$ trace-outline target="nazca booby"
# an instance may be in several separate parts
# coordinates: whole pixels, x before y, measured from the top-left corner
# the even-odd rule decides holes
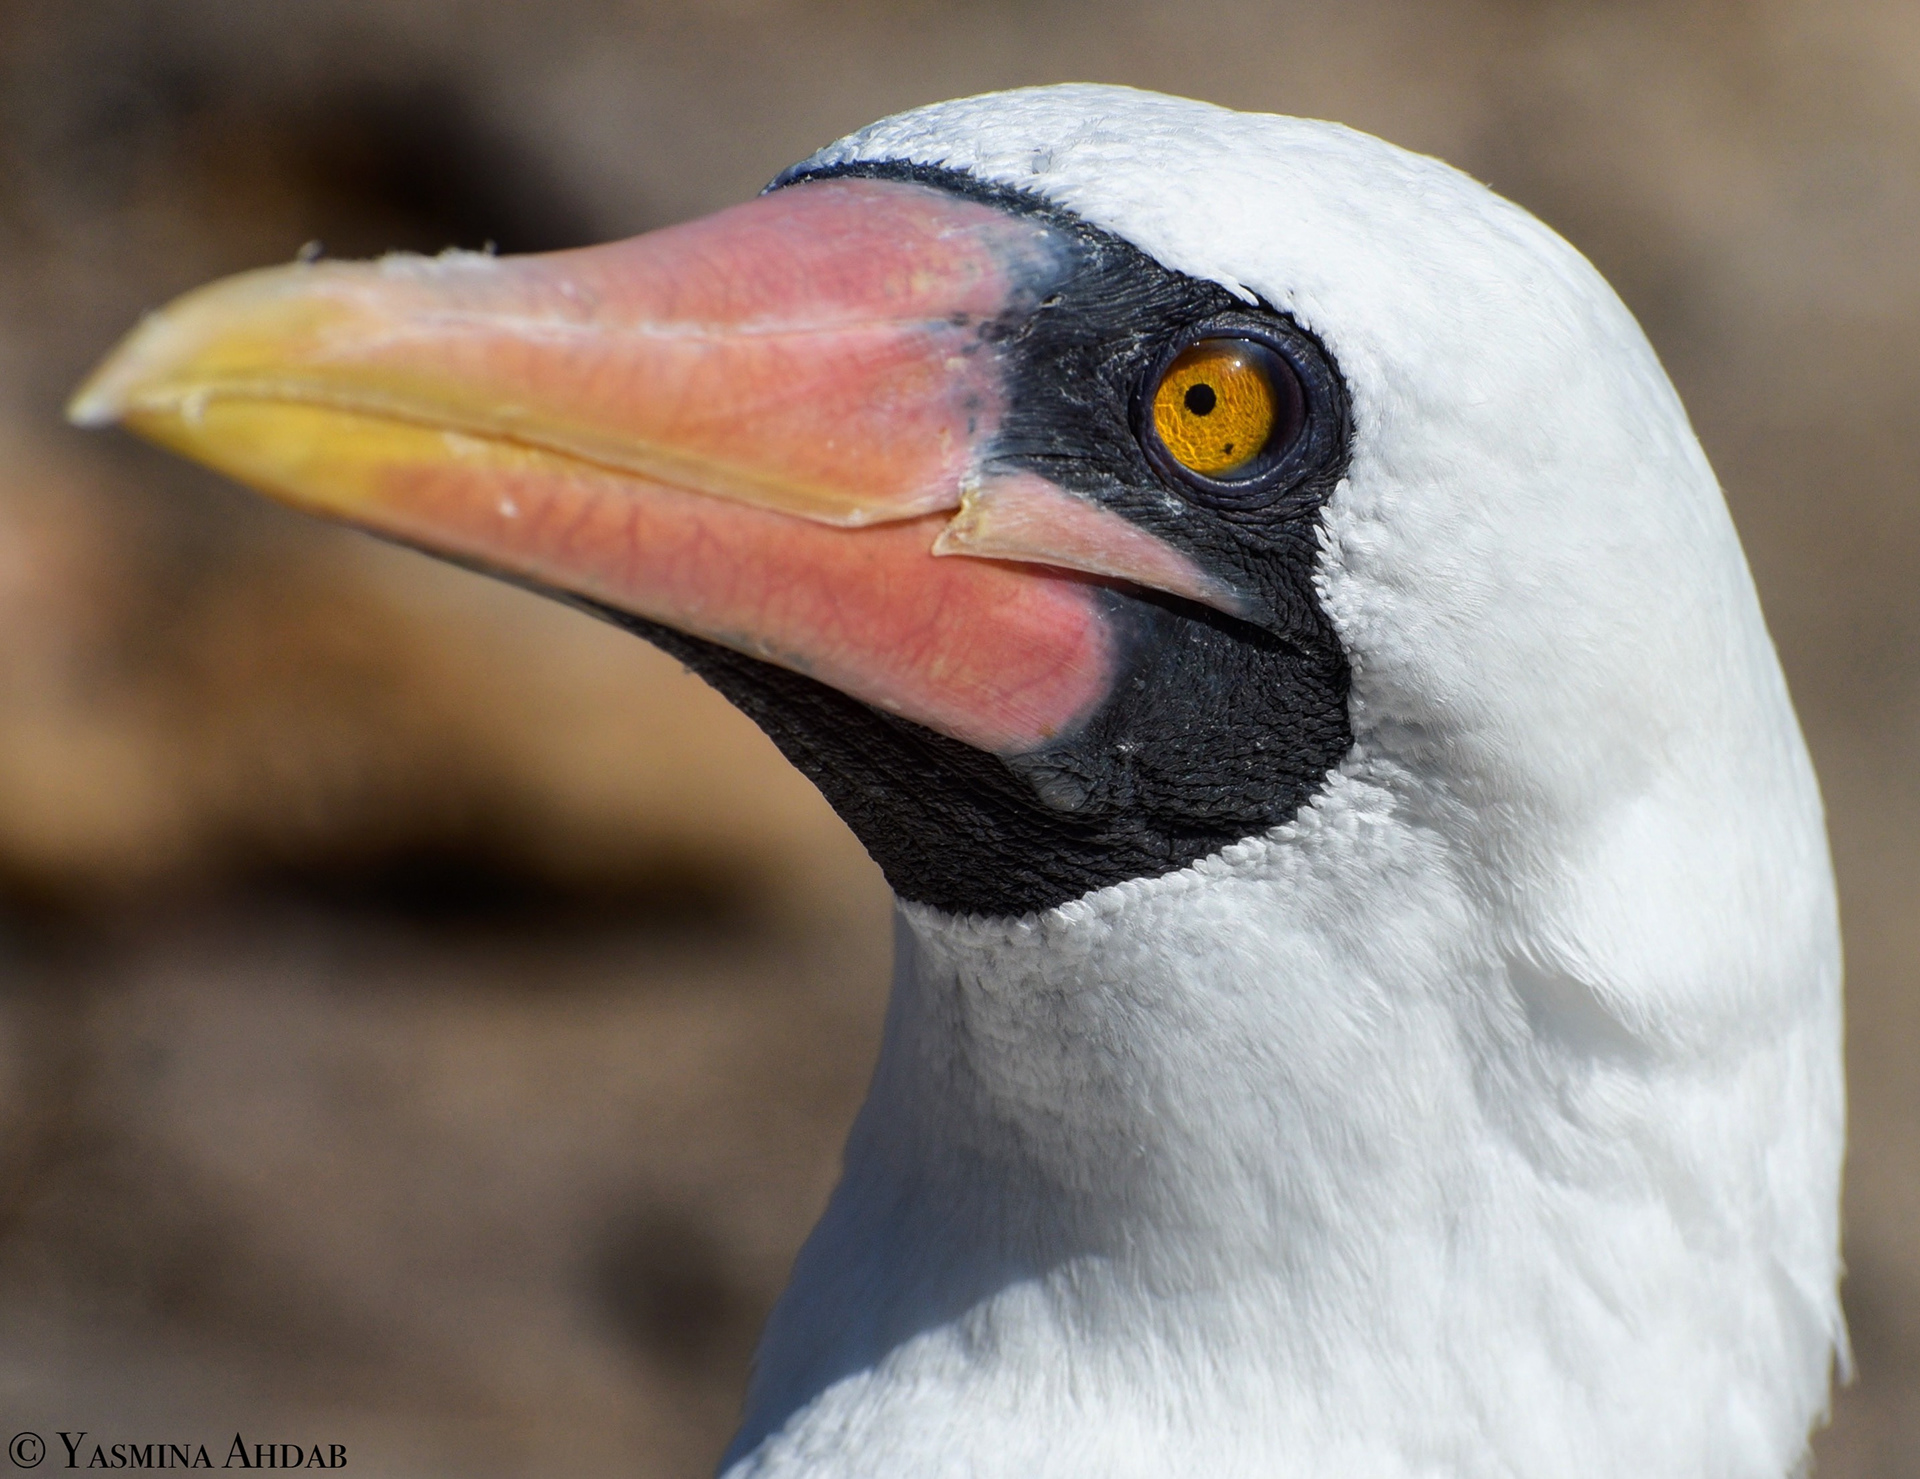
[[[562,596],[657,641],[733,699],[814,779],[882,865],[899,897],[896,976],[879,1063],[835,1192],[767,1328],[727,1476],[1261,1476],[1777,1479],[1803,1462],[1843,1330],[1835,1291],[1843,1114],[1837,921],[1816,784],[1728,513],[1680,404],[1635,321],[1586,260],[1542,224],[1453,169],[1344,128],[1106,87],[1068,85],[949,102],[873,124],[787,172],[756,202],[620,244],[518,260],[467,254],[274,268],[194,293],[144,323],[74,398],[76,421],[121,423],[290,501]]]

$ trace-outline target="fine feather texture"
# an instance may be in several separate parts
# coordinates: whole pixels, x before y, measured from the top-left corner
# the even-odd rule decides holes
[[[1351,661],[1354,751],[1296,820],[1187,867],[1011,921],[901,908],[896,988],[872,1093],[849,1141],[845,1176],[769,1328],[729,1476],[1590,1476],[1594,1479],[1779,1479],[1802,1459],[1842,1333],[1836,1293],[1842,1107],[1839,940],[1818,793],[1730,519],[1680,405],[1636,323],[1587,262],[1543,225],[1452,169],[1334,125],[1243,114],[1117,88],[1073,86],[963,100],[877,123],[810,161],[911,160],[1033,193],[1129,240],[1166,266],[1267,301],[1322,338],[1346,374],[1355,421],[1350,471],[1326,506],[1318,591]]]

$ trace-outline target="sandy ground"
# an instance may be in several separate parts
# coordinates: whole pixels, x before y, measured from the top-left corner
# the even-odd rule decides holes
[[[288,258],[311,238],[342,255],[449,245],[541,249],[643,229],[735,201],[811,148],[888,110],[989,87],[1084,76],[1339,119],[1453,160],[1539,213],[1594,257],[1649,328],[1726,484],[1826,787],[1848,936],[1853,1104],[1847,1297],[1860,1372],[1819,1444],[1820,1474],[1845,1479],[1920,1473],[1920,913],[1920,253],[1920,12],[1909,0],[1747,3],[856,4],[741,0],[221,4],[211,0],[0,3],[0,1429],[87,1430],[128,1441],[345,1443],[360,1474],[699,1474],[712,1466],[733,1417],[754,1332],[824,1194],[876,1040],[889,948],[885,890],[837,821],[748,726],[666,661],[580,616],[277,511],[121,439],[71,434],[56,417],[62,394],[140,311],[217,273]]]

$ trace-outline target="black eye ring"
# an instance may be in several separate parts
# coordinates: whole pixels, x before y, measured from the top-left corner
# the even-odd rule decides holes
[[[1135,434],[1151,465],[1164,479],[1195,500],[1224,511],[1257,511],[1273,504],[1334,453],[1340,436],[1332,370],[1311,339],[1288,322],[1251,313],[1214,316],[1175,335],[1151,361],[1134,397]],[[1245,344],[1275,371],[1276,420],[1266,446],[1246,462],[1216,476],[1197,470],[1172,453],[1156,427],[1155,398],[1169,372],[1187,351],[1214,341]],[[1215,393],[1210,386],[1194,386],[1186,407],[1197,412]]]

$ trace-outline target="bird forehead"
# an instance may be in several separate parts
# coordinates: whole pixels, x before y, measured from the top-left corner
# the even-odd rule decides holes
[[[1033,194],[1131,242],[1163,265],[1286,310],[1327,343],[1353,379],[1367,360],[1422,358],[1428,346],[1453,350],[1510,336],[1487,332],[1502,319],[1539,320],[1544,300],[1611,297],[1574,249],[1521,210],[1442,161],[1415,154],[1340,124],[1240,111],[1117,86],[1077,84],[989,94],[926,107],[880,121],[824,149],[802,168],[897,160],[955,170],[993,184]]]

